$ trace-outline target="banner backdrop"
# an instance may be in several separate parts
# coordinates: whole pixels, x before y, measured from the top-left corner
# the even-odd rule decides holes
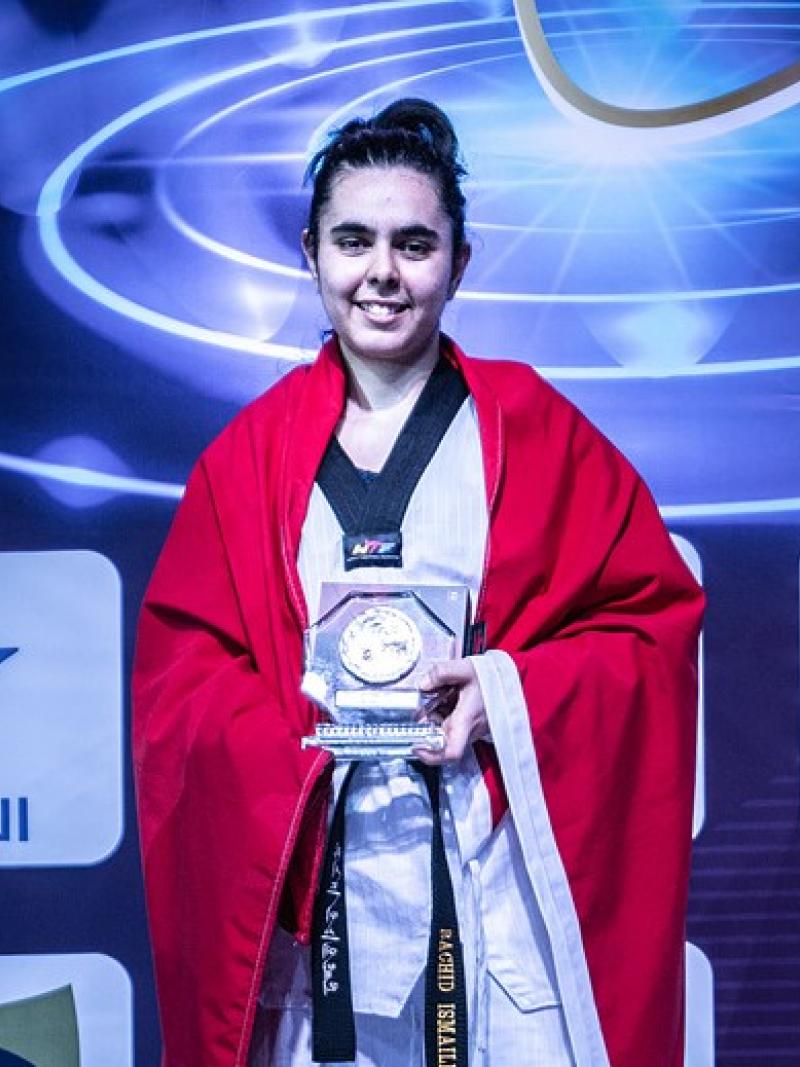
[[[319,0],[175,2],[148,0],[4,0],[0,13],[0,266],[2,270],[0,474],[0,1062],[150,1067],[158,1061],[159,1039],[141,888],[127,743],[127,682],[138,603],[192,461],[239,407],[316,350],[325,321],[298,249],[307,204],[303,169],[327,128],[403,95],[429,96],[449,111],[464,143],[474,256],[445,326],[472,354],[530,361],[584,410],[644,472],[684,553],[708,589],[695,850],[688,946],[690,1067],[795,1064],[800,1056],[800,857],[798,853],[798,645],[800,301],[800,6],[796,3],[572,0],[399,0],[345,5]]]

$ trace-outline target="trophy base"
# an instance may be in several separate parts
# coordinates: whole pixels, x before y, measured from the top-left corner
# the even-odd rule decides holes
[[[424,747],[434,751],[441,751],[445,744],[443,728],[424,723],[412,725],[394,726],[377,724],[349,725],[319,724],[314,735],[302,738],[301,743],[303,748],[321,748],[332,753],[336,760],[344,761],[365,760],[379,760],[413,757],[413,748]]]

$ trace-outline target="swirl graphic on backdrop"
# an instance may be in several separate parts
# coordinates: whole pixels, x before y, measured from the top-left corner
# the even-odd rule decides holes
[[[724,134],[766,119],[800,102],[800,62],[794,62],[735,89],[691,103],[667,107],[635,108],[609,103],[581,88],[562,67],[548,41],[536,0],[513,0],[523,40],[535,74],[552,103],[570,119],[589,120],[640,139],[648,137],[662,145],[685,143]]]
[[[552,62],[548,67],[519,6],[519,24],[502,4],[437,0],[395,0],[385,3],[308,10],[138,42],[0,81],[0,97],[24,108],[27,93],[56,94],[65,79],[86,78],[97,99],[93,126],[42,177],[35,224],[25,236],[26,260],[41,286],[67,311],[136,359],[148,361],[203,394],[241,402],[314,350],[324,321],[297,246],[307,199],[300,186],[305,163],[327,127],[403,93],[432,96],[453,114],[472,171],[468,188],[475,254],[463,289],[451,306],[447,326],[472,353],[526,359],[562,385],[645,471],[672,518],[784,513],[800,507],[791,459],[800,445],[782,397],[800,362],[793,332],[800,283],[787,253],[800,219],[792,178],[799,164],[791,64],[775,62],[775,23],[706,27],[690,20],[663,33],[642,72],[623,66],[634,35],[653,26],[629,26],[633,11],[599,7],[532,11]],[[60,461],[62,445],[21,457],[7,444],[0,465],[49,482],[72,479],[88,493],[146,492],[171,498],[181,489],[155,472],[141,479],[129,459],[113,456],[103,470],[93,465],[105,446],[94,442],[83,465]],[[562,118],[571,93],[597,103],[623,95],[629,103],[584,107],[598,135]],[[616,134],[627,114],[660,118],[660,125]],[[796,50],[798,27],[784,24],[778,57]],[[687,150],[668,132],[679,127],[696,142]],[[687,64],[687,41],[705,60],[697,68]],[[166,78],[166,57],[181,57],[180,72]],[[526,51],[539,50],[536,83]]]

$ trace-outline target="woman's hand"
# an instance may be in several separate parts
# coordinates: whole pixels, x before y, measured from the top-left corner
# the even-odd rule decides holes
[[[432,709],[424,717],[430,722],[443,727],[445,738],[445,747],[440,752],[421,747],[414,750],[415,757],[432,767],[460,760],[469,744],[489,736],[489,727],[481,689],[474,667],[470,659],[463,658],[434,664],[420,684],[421,691],[436,696]]]

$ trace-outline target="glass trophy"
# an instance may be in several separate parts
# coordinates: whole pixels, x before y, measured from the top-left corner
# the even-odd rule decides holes
[[[323,582],[321,588],[319,618],[305,633],[305,667],[301,691],[325,711],[329,721],[318,724],[314,735],[301,739],[303,747],[322,747],[341,760],[383,759],[411,756],[413,747],[422,746],[437,750],[445,746],[442,728],[425,721],[425,714],[437,697],[419,691],[419,682],[434,662],[463,656],[469,619],[469,592],[466,587],[422,585],[396,586]]]

